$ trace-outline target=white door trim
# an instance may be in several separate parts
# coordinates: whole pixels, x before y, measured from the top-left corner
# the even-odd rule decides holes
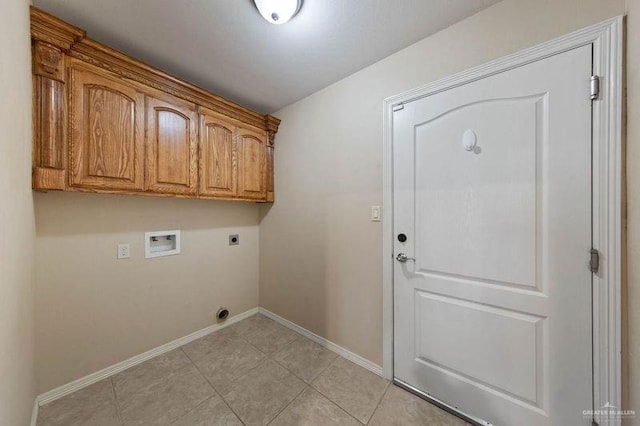
[[[383,202],[386,207],[383,219],[383,371],[386,378],[393,379],[393,171],[392,167],[393,111],[396,106],[530,63],[569,50],[589,44],[593,45],[594,73],[600,77],[600,95],[593,105],[593,245],[600,253],[600,270],[594,277],[593,311],[594,341],[594,408],[601,408],[608,402],[617,407],[621,407],[621,307],[622,247],[622,71],[623,49],[623,17],[619,16],[571,33],[539,45],[467,70],[434,82],[388,98],[384,100],[383,155]],[[615,418],[607,419],[600,417],[600,423],[620,425],[620,420]]]

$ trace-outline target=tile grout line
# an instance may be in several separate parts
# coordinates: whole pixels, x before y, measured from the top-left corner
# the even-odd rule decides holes
[[[237,336],[263,355],[265,356],[265,361],[262,361],[259,365],[253,368],[243,375],[236,378],[233,380],[237,380],[249,374],[254,370],[259,367],[267,360],[274,362],[277,365],[281,367],[295,378],[301,381],[304,385],[300,392],[276,414],[272,419],[267,422],[267,425],[271,423],[296,400],[299,398],[306,389],[310,388],[310,383],[308,383],[286,367],[276,360],[274,356],[277,351],[272,353],[268,353],[262,350],[249,341],[246,337],[241,335],[234,331]],[[282,346],[289,344],[299,338],[305,338],[294,331],[295,334],[291,340],[283,343]],[[271,321],[275,324],[280,326],[282,326],[275,321],[259,313],[252,316],[260,316]],[[249,336],[260,330],[256,330],[253,332],[246,335]],[[220,395],[223,400],[227,403],[224,399],[224,396]]]
[[[284,368],[296,377],[301,380],[306,384],[310,386],[313,381],[317,378],[332,365],[332,364],[339,355],[338,355],[316,343],[304,336],[300,335],[295,338],[295,339],[287,343],[291,343],[297,339],[302,339],[307,340],[327,351],[330,353],[335,355],[331,362],[314,376],[307,382],[305,379],[299,376],[293,371],[291,370],[275,358],[275,355],[277,352],[272,355],[265,354],[268,356],[275,362]]]
[[[298,399],[306,390],[310,388],[310,384],[283,365],[277,360],[274,358],[277,351],[272,354],[265,354],[269,359],[284,369],[290,374],[294,377],[301,381],[304,385],[301,391],[274,416],[266,425],[270,424],[277,419],[280,414],[281,414]],[[282,344],[284,345],[292,342],[298,338],[297,336],[289,342]]]
[[[321,391],[310,385],[309,384],[309,388],[319,394],[341,411],[345,413],[346,415],[355,420],[358,424],[365,425],[367,424],[363,423],[339,404],[331,399],[326,395],[321,392]]]
[[[125,425],[124,420],[122,416],[121,410],[118,399],[117,394],[115,390],[115,385],[111,376],[109,380],[111,384],[111,389],[113,394],[116,407],[116,411],[121,424],[124,426]]]
[[[186,365],[171,371],[163,375],[150,383],[135,390],[131,396],[132,397],[144,390],[154,386],[168,377],[191,367],[194,367],[198,373],[202,375],[197,366],[191,360],[182,349],[182,345],[172,350],[181,350],[186,357],[191,363],[191,365]],[[117,401],[117,392],[115,392],[115,386],[112,378],[110,378],[113,388]],[[198,405],[205,401],[209,399],[208,397],[204,400],[197,404]],[[204,377],[207,382],[208,384],[208,380]],[[176,419],[172,423],[178,420]],[[149,360],[154,359],[153,357]],[[124,426],[124,419],[123,424]],[[118,406],[119,409],[119,403]]]
[[[246,343],[265,357],[265,358],[273,361],[277,364],[284,368],[290,373],[307,385],[308,383],[291,371],[283,365],[278,362],[271,354],[267,353],[260,349],[243,336],[235,332],[234,332],[238,338],[242,339]],[[238,380],[243,377],[247,375],[255,369],[260,366],[265,362],[263,361],[251,369],[244,374],[232,380]],[[263,315],[258,313],[259,314],[252,315],[252,317],[258,315],[268,319],[272,321],[277,324],[276,322],[270,319]],[[295,339],[295,338],[289,342],[282,344],[292,343]]]
[[[390,382],[385,379],[385,382],[387,382],[387,385],[374,410],[373,410],[366,423],[364,423],[358,419],[345,408],[337,402],[317,388],[311,382],[310,387],[326,398],[328,400],[357,421],[359,424],[367,425],[370,421],[387,391],[389,387]],[[341,358],[347,359],[338,355],[323,372],[316,377],[313,381],[314,382],[324,373],[335,363]],[[350,362],[350,360],[346,360]],[[358,366],[362,368],[364,367]]]
[[[303,394],[305,390],[310,389],[310,382],[308,383],[288,368],[280,363],[275,357],[275,354],[279,351],[275,351],[272,353],[268,353],[258,348],[243,336],[238,335],[251,346],[265,356],[265,358],[273,362],[277,365],[281,367],[295,378],[301,381],[304,385],[300,392],[288,403],[279,411],[275,415],[274,417],[267,422],[267,424],[271,424],[281,414]],[[286,342],[283,342],[281,346],[287,345],[299,338],[305,338],[297,333],[296,332],[292,339]],[[269,318],[258,313],[257,315],[259,315],[272,321],[277,325],[281,325]],[[249,335],[254,333],[250,333]]]
[[[284,329],[289,330],[293,332],[293,337],[289,341],[283,342],[281,346],[287,345],[295,340],[300,337],[304,337],[294,331],[287,328],[272,319],[265,316],[259,313],[253,316],[260,316],[270,321],[275,325]],[[243,336],[239,336],[242,338],[248,343],[256,349],[271,359],[271,355],[263,350],[260,349],[250,341]],[[255,331],[246,335],[249,337],[253,334],[255,334]],[[258,331],[260,330],[255,330]]]
[[[370,416],[368,420],[365,424],[367,425],[370,423],[383,400],[392,385],[390,382],[389,382],[378,402],[375,408]]]
[[[248,338],[254,335],[258,335],[265,327],[259,327],[243,336],[233,329],[236,324],[232,324],[227,328],[233,337],[243,342],[263,356],[262,360],[257,365],[241,375],[230,380],[230,383],[236,382],[264,365],[267,360],[272,362],[281,367],[304,385],[297,395],[271,418],[267,423],[270,424],[292,405],[295,401],[299,400],[302,394],[309,389],[316,392],[340,410],[361,424],[368,424],[376,413],[382,401],[388,392],[390,385],[388,381],[385,389],[366,423],[362,422],[331,398],[323,393],[312,384],[316,381],[341,359],[353,363],[352,361],[337,353],[333,359],[307,382],[276,359],[276,355],[293,342],[299,340],[304,341],[308,340],[317,346],[318,343],[293,330],[292,338],[276,346],[277,350],[267,352],[258,348]],[[177,347],[186,358],[190,364],[164,374],[159,378],[135,391],[137,393],[186,368],[193,367],[198,373],[211,387],[214,394],[200,402],[172,421],[172,424],[182,419],[216,395],[220,397],[222,401],[236,417],[241,424],[246,425],[239,415],[229,404],[223,396],[204,373],[200,369],[184,348],[191,342],[187,342]],[[121,407],[121,402],[116,391],[113,377],[108,377],[114,399],[118,418],[121,425],[125,425]],[[281,327],[287,328],[261,313],[257,313],[236,323],[238,324],[252,317],[261,317]],[[214,333],[199,338],[193,341],[201,340]],[[319,345],[325,350],[329,349]],[[154,359],[150,358],[147,362]]]
[[[282,364],[274,358],[268,358],[279,366],[283,368],[289,373],[299,380],[303,382],[304,384],[308,386],[310,383],[308,383],[302,378],[297,375],[292,371],[288,368]]]
[[[197,404],[192,408],[188,410],[181,416],[177,418],[171,422],[172,425],[179,421],[194,411],[199,407],[203,405],[214,397],[214,395],[213,395],[208,398]]]
[[[229,328],[233,333],[234,337],[238,338],[261,354],[263,355],[264,359],[261,361],[254,367],[250,369],[245,373],[232,379],[234,381],[238,380],[242,378],[250,373],[257,368],[263,365],[265,359],[269,358],[269,356],[249,342],[248,340],[233,330],[232,327],[236,324],[232,324]],[[201,371],[194,360],[183,349],[186,344],[179,347],[192,364],[194,365],[197,371],[201,374],[214,390],[223,400],[224,402],[238,418],[244,425],[244,423],[240,418],[230,406],[222,394],[209,380],[207,376],[203,373]],[[198,359],[203,359],[207,356],[210,354],[207,354]],[[261,314],[254,314],[248,318],[250,318]],[[207,337],[208,336],[204,336],[200,339]],[[215,332],[210,334],[211,335],[215,334]],[[243,320],[238,322],[239,323],[245,320]]]
[[[310,384],[318,378],[331,367],[336,360],[340,357],[342,357],[338,354],[335,354],[334,352],[335,355],[334,359],[324,368],[315,376],[311,380],[309,384]],[[322,349],[324,349],[332,353],[333,353],[333,352],[325,348]],[[319,346],[323,347],[320,345],[319,345]]]
[[[313,387],[313,389],[323,396],[332,403],[360,424],[365,424],[358,419],[345,408],[328,396],[323,393],[317,388]],[[317,379],[323,374],[332,366],[339,361],[340,358],[347,359],[338,354],[334,359],[321,374],[318,375],[314,381]],[[350,362],[352,361],[347,360]]]
[[[191,333],[117,363],[104,368],[40,394],[37,396],[39,408],[51,403],[68,395],[72,394],[93,384],[99,382],[163,354],[213,333],[220,331],[237,323],[258,314],[260,309],[256,307],[229,318],[224,324],[213,324]]]
[[[331,403],[346,413],[350,417],[363,426],[366,423],[363,423],[352,414],[345,408],[341,405],[336,402],[327,395],[326,395],[319,389],[312,385],[309,385],[310,388],[317,392],[324,397]]]
[[[213,387],[208,381],[206,377],[201,373],[197,366],[192,359],[191,359],[183,348],[186,345],[182,345],[177,348],[184,354],[187,359],[198,372],[198,373],[202,375],[209,385]],[[188,410],[181,416],[170,423],[174,424],[205,403],[214,397],[212,396],[206,399],[195,406],[189,410]],[[215,393],[215,388],[214,391]]]
[[[300,397],[305,390],[309,388],[309,385],[307,384],[303,381],[305,385],[299,393],[288,403],[268,422],[267,421],[267,425],[270,424],[277,419],[277,417],[289,407],[295,401]]]
[[[168,377],[188,368],[191,366],[195,367],[195,365],[182,349],[182,345],[168,352],[180,350],[191,364],[192,365],[185,365],[162,374],[160,376],[149,383],[143,386],[141,386],[132,391],[130,397],[132,397],[144,390],[149,388],[157,384]],[[108,378],[111,382],[118,405],[119,406],[120,402],[118,396],[118,394],[115,389],[115,383],[113,379],[122,373],[124,373],[136,367],[145,363],[166,355],[165,353],[152,358],[151,358],[143,363],[133,366],[115,375]]]
[[[332,364],[336,361],[336,359],[341,356],[336,353],[334,359],[331,360],[331,362],[307,382],[305,379],[299,376],[271,355],[265,354],[268,357],[273,361],[285,369],[308,386],[311,386],[311,383],[314,381],[328,369],[330,368]],[[302,338],[310,341],[317,345],[317,343],[309,339],[304,336],[299,336]],[[328,351],[325,347],[323,349]],[[321,347],[323,346],[318,345]]]
[[[325,367],[324,369],[311,379],[308,382],[303,378],[299,376],[293,371],[289,368],[276,359],[275,356],[276,352],[270,355],[263,352],[262,353],[267,357],[274,362],[286,370],[295,377],[301,381],[307,386],[310,386],[311,382],[317,377],[325,370],[330,366]],[[292,343],[295,339],[290,342],[287,343]]]
[[[333,365],[340,359],[345,360],[373,374],[373,372],[343,356],[330,350],[304,335],[295,330],[291,330],[298,335],[296,338],[292,339],[290,343],[299,338],[301,339],[308,340],[332,352],[336,355],[332,361],[320,372],[312,379],[308,383],[303,379],[299,377],[293,372],[283,365],[270,355],[261,350],[252,344],[247,340],[249,344],[279,365],[280,365],[311,388],[317,391],[331,402],[347,413],[357,421],[362,424],[364,424],[349,413],[340,405],[314,387],[312,383],[315,381]],[[249,318],[256,316],[260,316],[269,320],[285,328],[288,328],[263,313],[258,312],[250,317]],[[384,381],[388,383],[382,396],[386,393],[390,382],[383,378]],[[377,407],[382,399],[381,397],[376,406]]]
[[[216,388],[211,382],[208,377],[204,374],[196,364],[182,348],[181,346],[180,348],[185,355],[194,366],[198,372],[207,382],[212,388],[215,394],[216,394],[220,397],[222,401],[230,410],[242,424],[242,425],[246,425],[244,421],[240,417],[238,413],[236,413],[223,396]],[[186,415],[181,417],[181,418],[186,416],[188,414],[184,414]],[[206,400],[205,401],[209,400],[210,398]],[[194,407],[194,409],[196,408],[198,407]],[[261,365],[262,363],[258,364]],[[192,410],[188,411],[191,412]]]
[[[318,374],[316,378],[310,383],[310,386],[324,396],[330,401],[335,404],[341,407],[338,403],[334,401],[314,386],[313,383],[321,377],[336,361],[337,359],[336,357],[327,367],[322,373]]]
[[[249,341],[242,336],[237,335],[242,339],[249,345],[259,352],[264,356],[264,360],[255,367],[251,369],[244,374],[232,380],[236,381],[244,377],[263,365],[267,361],[272,361],[277,365],[281,367],[295,378],[302,382],[304,385],[301,391],[288,403],[270,420],[266,423],[268,424],[272,422],[292,403],[309,387],[309,384],[282,365],[269,354],[260,349],[254,345]],[[220,395],[223,400],[227,403],[224,396]],[[296,339],[292,339],[292,341]]]
[[[365,425],[365,423],[364,423],[358,419],[338,403],[325,394],[320,390],[311,385],[309,385],[310,388],[317,392],[331,403],[335,405],[337,407],[342,411],[346,413],[349,417],[353,418],[356,422],[360,424]]]

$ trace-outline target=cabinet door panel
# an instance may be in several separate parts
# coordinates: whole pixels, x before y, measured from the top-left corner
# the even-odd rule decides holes
[[[197,116],[194,105],[176,105],[175,100],[171,103],[147,96],[147,115],[146,162],[147,190],[155,192],[178,194],[195,194],[197,190]]]
[[[238,143],[239,147],[239,188],[238,195],[243,198],[267,201],[266,200],[266,134],[241,128],[239,131]]]
[[[88,70],[71,68],[71,77],[70,116],[71,120],[71,157],[72,167],[70,175],[70,184],[76,186],[112,189],[139,190],[144,187],[142,161],[144,148],[142,136],[143,96],[133,87]]]
[[[201,148],[200,195],[234,197],[237,193],[237,161],[236,130],[235,126],[220,119],[212,116],[202,115],[201,120]]]

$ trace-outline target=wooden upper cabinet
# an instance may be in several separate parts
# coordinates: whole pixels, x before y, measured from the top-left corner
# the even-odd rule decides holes
[[[71,134],[70,139],[71,166],[69,179],[72,186],[110,190],[142,190],[144,185],[143,157],[144,153],[143,127],[144,107],[144,96],[135,87],[105,73],[88,69],[84,65],[71,67],[69,101]]]
[[[88,38],[85,31],[31,6],[32,73],[33,77],[33,188],[37,190],[81,191],[195,198],[229,199],[271,203],[274,199],[273,177],[274,139],[281,121],[272,116],[259,113],[161,71]]]
[[[235,125],[223,119],[205,112],[201,112],[200,145],[200,181],[199,192],[200,196],[221,197],[235,197],[237,193],[237,154],[236,137],[237,129]]]
[[[194,195],[197,193],[198,169],[198,121],[195,105],[175,99],[146,96],[146,149],[145,162],[146,190],[159,193]]]
[[[260,132],[240,127],[238,130],[238,147],[239,153],[238,176],[238,196],[242,198],[262,201],[266,201],[267,193],[267,157],[266,132]]]

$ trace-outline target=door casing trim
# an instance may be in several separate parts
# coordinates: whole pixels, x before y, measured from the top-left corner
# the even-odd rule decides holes
[[[592,181],[593,189],[592,213],[593,227],[593,245],[600,253],[600,270],[593,274],[593,358],[594,409],[602,408],[607,402],[619,408],[622,402],[621,362],[621,317],[622,249],[622,202],[623,198],[622,175],[622,92],[623,36],[624,16],[618,16],[538,45],[385,99],[383,105],[383,201],[385,208],[383,219],[383,370],[385,379],[393,379],[393,237],[393,115],[395,106],[416,100],[570,50],[587,45],[593,45],[593,70],[600,78],[600,97],[592,103],[593,149]],[[620,425],[620,418],[597,417],[595,420],[602,424]],[[586,85],[585,96],[589,93]]]

